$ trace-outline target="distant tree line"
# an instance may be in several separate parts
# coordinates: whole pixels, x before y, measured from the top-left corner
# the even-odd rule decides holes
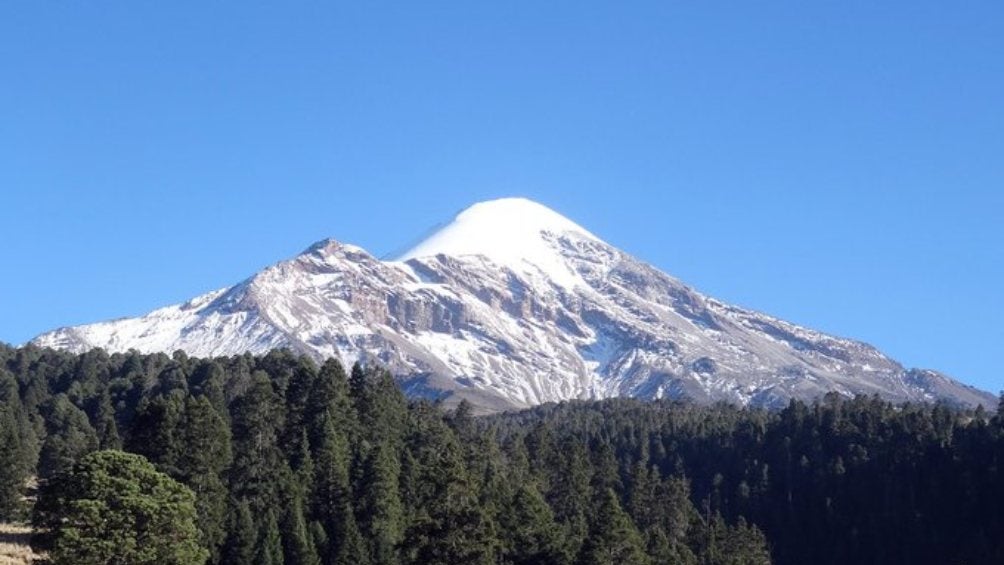
[[[94,351],[79,355],[38,348],[0,346],[0,519],[26,519],[33,511],[23,497],[28,477],[37,477],[42,492],[33,514],[55,563],[97,563],[122,547],[159,548],[129,555],[128,562],[255,564],[599,564],[1004,563],[1004,421],[981,410],[961,411],[937,405],[895,406],[875,398],[844,399],[833,394],[813,404],[794,402],[781,411],[626,400],[563,403],[512,414],[475,418],[466,404],[448,410],[424,400],[407,400],[385,369],[355,366],[348,373],[336,360],[318,364],[286,351],[211,359]],[[87,515],[115,516],[134,529],[117,544],[100,544],[88,535]],[[158,545],[151,535],[179,542]]]

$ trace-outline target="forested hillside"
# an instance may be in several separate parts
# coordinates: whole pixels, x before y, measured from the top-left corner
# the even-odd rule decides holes
[[[626,400],[569,403],[491,417],[473,417],[465,404],[450,412],[424,401],[408,401],[387,372],[375,367],[344,369],[334,360],[320,366],[285,351],[214,359],[92,352],[77,356],[46,349],[0,347],[0,519],[27,518],[31,510],[21,496],[27,478],[38,476],[44,496],[91,452],[122,449],[139,455],[194,493],[195,525],[209,563],[311,564],[472,563],[724,563],[1004,563],[1004,487],[998,462],[1004,460],[1004,422],[981,411],[961,412],[938,406],[895,406],[870,397],[848,400],[831,396],[812,406],[797,402],[778,412]],[[151,474],[139,463],[111,456],[99,459]]]

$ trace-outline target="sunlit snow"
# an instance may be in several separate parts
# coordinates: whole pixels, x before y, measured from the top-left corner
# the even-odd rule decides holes
[[[588,231],[561,215],[540,204],[524,198],[506,198],[475,204],[457,215],[453,221],[398,258],[399,261],[441,255],[460,257],[475,255],[482,256],[501,266],[507,267],[518,273],[539,274],[562,286],[569,288],[581,283],[581,279],[545,236],[559,237],[569,235],[596,241],[601,241]]]

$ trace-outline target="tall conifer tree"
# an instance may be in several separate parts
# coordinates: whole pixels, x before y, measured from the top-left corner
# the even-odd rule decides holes
[[[622,509],[619,501],[613,490],[607,489],[603,494],[587,540],[580,561],[581,565],[649,565],[651,561],[645,552],[642,538],[629,516]]]

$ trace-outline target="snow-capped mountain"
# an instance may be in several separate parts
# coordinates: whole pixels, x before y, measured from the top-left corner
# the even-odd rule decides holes
[[[539,204],[523,199],[511,198],[475,204],[424,241],[395,260],[381,261],[357,247],[325,239],[294,258],[271,266],[239,284],[134,318],[60,329],[39,336],[31,343],[77,351],[98,347],[111,351],[171,352],[180,349],[197,356],[221,356],[286,347],[322,359],[333,355],[346,363],[375,360],[391,369],[410,393],[466,398],[485,410],[524,407],[551,401],[619,396],[688,398],[702,402],[724,400],[741,404],[779,405],[791,398],[811,399],[832,390],[846,395],[877,394],[894,401],[946,400],[963,405],[995,405],[995,397],[933,371],[909,370],[867,344],[828,335],[713,299],[606,243],[568,219]]]

